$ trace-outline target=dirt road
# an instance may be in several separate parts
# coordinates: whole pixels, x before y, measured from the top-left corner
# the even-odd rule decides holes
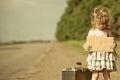
[[[72,48],[72,47],[58,43],[54,43],[54,44],[50,50],[49,49],[48,53],[38,65],[36,68],[38,69],[37,71],[28,75],[27,76],[27,77],[22,80],[62,80],[62,73],[61,73],[63,68],[70,67],[74,67],[77,65],[73,65],[77,62],[82,62],[84,68],[85,67],[87,66],[86,61],[86,59],[87,55],[83,54],[81,54]],[[119,66],[117,72],[112,72],[111,75],[112,80],[119,80],[120,77],[119,76],[120,71],[119,68],[120,70]],[[100,76],[99,80],[104,80],[103,76],[102,75],[101,73]]]
[[[52,44],[50,43],[27,43],[25,44],[18,44],[14,45],[0,46],[0,80],[18,80],[24,77],[26,75],[24,74],[30,73],[36,70],[35,66],[39,63],[40,63],[41,59],[45,56],[51,47]]]
[[[75,50],[71,47],[60,43],[29,43],[27,44],[16,45],[4,46],[0,47],[0,64],[3,64],[1,65],[0,66],[0,80],[62,80],[61,72],[63,68],[70,67],[74,67],[77,65],[73,65],[78,61],[83,63],[83,67],[86,67],[86,59],[87,55],[80,54],[80,53]],[[119,78],[120,69],[118,66],[118,71],[111,74],[112,80],[118,80]],[[101,74],[100,76],[100,80],[103,80],[103,78]],[[5,56],[6,58],[6,59],[4,58]]]

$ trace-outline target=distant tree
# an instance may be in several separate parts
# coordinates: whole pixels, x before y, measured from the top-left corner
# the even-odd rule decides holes
[[[119,26],[120,18],[120,8],[119,10],[120,1],[118,0],[113,0],[115,1],[111,0],[67,0],[67,5],[68,5],[65,9],[65,11],[63,15],[61,17],[60,21],[58,23],[57,27],[56,36],[57,40],[61,41],[70,40],[80,40],[85,39],[86,36],[91,26],[90,21],[90,16],[92,12],[94,7],[97,5],[103,5],[109,8],[109,11],[113,17],[114,22],[113,20],[114,25],[112,26],[115,26],[112,31],[115,37],[119,37],[120,31],[119,32],[120,28]]]

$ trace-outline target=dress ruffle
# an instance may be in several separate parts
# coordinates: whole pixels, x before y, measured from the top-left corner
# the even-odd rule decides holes
[[[106,52],[102,51],[104,52],[93,52],[89,53],[87,60],[88,64],[88,68],[92,71],[95,70],[100,71],[104,69],[110,70],[111,71],[115,71],[116,70],[116,66],[115,61],[117,58],[116,54],[112,52]]]

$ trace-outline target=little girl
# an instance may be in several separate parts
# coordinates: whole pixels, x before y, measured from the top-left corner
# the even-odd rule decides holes
[[[110,73],[111,71],[115,71],[116,70],[116,66],[115,62],[116,58],[115,52],[111,52],[99,51],[90,51],[92,47],[93,46],[89,45],[90,44],[86,42],[88,41],[86,41],[83,46],[84,49],[90,52],[89,53],[87,60],[88,64],[88,69],[92,71],[92,80],[98,80],[99,74],[99,72],[102,72],[105,80],[111,80],[110,77]],[[92,27],[89,31],[88,34],[88,36],[106,37],[107,37],[111,36],[110,31],[110,17],[106,8],[102,6],[97,6],[96,8],[95,6],[93,13],[91,17],[91,21]],[[110,46],[110,48],[114,49],[116,47],[116,43],[114,41]]]

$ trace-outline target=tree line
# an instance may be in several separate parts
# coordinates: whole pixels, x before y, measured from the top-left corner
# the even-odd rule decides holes
[[[120,0],[67,0],[66,3],[67,3],[67,7],[66,7],[64,12],[59,21],[57,24],[56,37],[56,38],[58,41],[75,40],[81,40],[85,39],[89,29],[91,28],[90,17],[95,6],[100,5],[102,5],[108,8],[110,15],[111,13],[112,19],[112,25],[111,27],[113,36],[117,39],[120,39],[120,10],[119,8],[120,4]]]

